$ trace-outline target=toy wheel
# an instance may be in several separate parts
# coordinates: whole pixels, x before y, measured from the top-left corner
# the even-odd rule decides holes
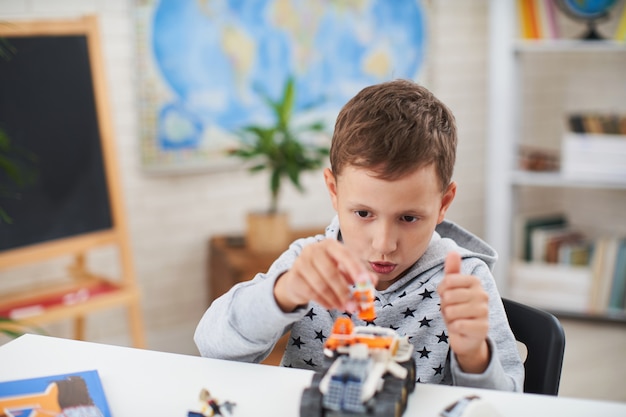
[[[408,401],[408,392],[406,388],[406,381],[387,375],[385,378],[385,384],[383,385],[383,389],[377,397],[379,397],[385,401],[388,402],[398,403],[400,406],[400,413],[403,413]]]
[[[407,388],[408,392],[413,392],[415,388],[416,382],[416,365],[415,360],[412,356],[409,360],[400,364],[408,371],[406,379]]]
[[[301,399],[300,412],[300,417],[323,417],[324,414],[322,406],[322,395],[317,387],[314,388],[310,387],[304,389]]]
[[[311,388],[315,388],[318,389],[320,383],[324,375],[324,374],[320,372],[316,372],[313,376],[310,386]]]
[[[373,409],[373,415],[380,417],[401,417],[404,410],[400,398],[396,395],[385,393],[381,393],[376,397],[376,402]]]
[[[383,389],[381,393],[384,397],[394,399],[400,404],[401,408],[401,412],[404,412],[408,401],[408,390],[406,385],[406,381],[401,380],[394,377],[389,376],[385,378]]]

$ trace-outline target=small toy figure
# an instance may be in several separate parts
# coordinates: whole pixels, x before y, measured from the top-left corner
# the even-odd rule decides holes
[[[376,318],[376,314],[374,304],[374,287],[371,281],[367,280],[368,281],[357,282],[352,291],[352,298],[356,303],[358,316],[361,320],[368,321],[372,321]]]
[[[194,411],[188,411],[188,417],[201,417],[224,416],[231,416],[235,403],[227,401],[223,403],[219,403],[216,398],[211,395],[210,391],[204,388],[200,391],[199,400],[202,404],[200,412]]]

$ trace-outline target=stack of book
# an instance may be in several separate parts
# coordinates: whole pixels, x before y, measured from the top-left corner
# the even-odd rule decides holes
[[[569,130],[563,137],[561,152],[561,170],[565,178],[579,180],[602,180],[626,182],[626,115],[606,114],[573,114],[568,116],[567,122]]]
[[[516,254],[519,260],[513,265],[511,294],[514,299],[541,307],[553,310],[599,315],[615,315],[626,318],[626,236],[606,236],[592,239],[569,224],[565,216],[559,213],[551,215],[522,218],[518,221],[518,238]]]

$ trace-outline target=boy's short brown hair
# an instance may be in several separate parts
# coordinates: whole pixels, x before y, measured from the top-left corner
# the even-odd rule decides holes
[[[395,80],[364,88],[343,107],[337,118],[330,151],[330,163],[334,175],[338,176],[346,166],[369,168],[376,173],[378,178],[389,180],[400,178],[416,169],[434,163],[441,183],[442,192],[450,183],[455,162],[457,139],[455,119],[451,111],[427,89],[410,80]]]

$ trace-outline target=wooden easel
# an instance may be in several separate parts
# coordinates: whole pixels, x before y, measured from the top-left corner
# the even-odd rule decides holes
[[[82,340],[85,336],[85,317],[92,312],[121,306],[127,309],[129,326],[133,345],[140,348],[145,347],[145,340],[139,290],[136,284],[118,173],[106,84],[103,70],[105,66],[101,56],[101,46],[97,20],[93,15],[75,20],[10,22],[0,25],[0,37],[12,38],[55,36],[53,37],[77,36],[86,38],[93,91],[106,188],[103,193],[108,196],[111,223],[111,227],[12,248],[0,251],[0,273],[7,269],[69,256],[73,261],[66,270],[70,279],[61,284],[51,284],[42,288],[32,289],[0,295],[0,311],[31,311],[24,319],[28,324],[39,325],[69,319],[74,320],[74,337]],[[114,279],[97,275],[88,270],[87,259],[90,251],[101,246],[113,246],[117,251],[121,276]]]

